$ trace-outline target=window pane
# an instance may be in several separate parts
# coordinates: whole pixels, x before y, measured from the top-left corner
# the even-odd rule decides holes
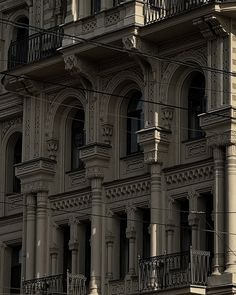
[[[141,92],[137,91],[135,91],[131,96],[127,111],[127,154],[135,153],[140,151],[140,148],[137,142],[137,136],[136,132],[144,127],[143,120],[144,122],[143,109],[142,96]]]
[[[84,112],[83,110],[79,110],[76,114],[73,121],[72,126],[72,131],[71,154],[71,164],[72,170],[76,169],[83,168],[83,164],[79,157],[79,148],[83,146],[85,143],[84,121]]]

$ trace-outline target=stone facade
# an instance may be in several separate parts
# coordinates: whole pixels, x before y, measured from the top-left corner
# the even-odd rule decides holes
[[[45,290],[39,290],[35,280],[42,280],[46,287],[50,286],[49,278],[68,272],[67,294],[119,295],[144,293],[155,294],[234,294],[236,271],[236,239],[234,228],[236,205],[234,198],[236,191],[235,89],[236,5],[233,1],[173,1],[49,0],[0,0],[0,65],[2,76],[0,91],[0,168],[0,292],[37,294]],[[80,284],[86,278],[84,289],[73,291],[69,282]]]

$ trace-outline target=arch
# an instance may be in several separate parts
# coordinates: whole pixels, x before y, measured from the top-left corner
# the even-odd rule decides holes
[[[10,24],[7,24],[7,27],[5,31],[5,34],[7,34],[5,37],[4,51],[5,61],[6,59],[5,65],[6,67],[8,60],[8,52],[10,44],[14,35],[14,30],[15,32],[16,28]],[[14,23],[19,21],[21,18],[25,18],[29,19],[29,11],[26,9],[20,9],[11,14],[9,18],[9,21]]]
[[[115,110],[117,106],[114,106],[119,102],[119,104],[122,99],[121,100],[120,96],[124,95],[128,92],[127,86],[129,89],[129,85],[136,85],[135,87],[141,91],[143,95],[144,93],[144,80],[142,74],[136,71],[135,72],[128,70],[119,73],[112,77],[105,88],[104,92],[108,93],[112,93],[114,95],[109,96],[105,95],[102,97],[100,108],[101,112],[100,116],[103,122],[109,122],[109,118],[108,114]],[[117,93],[118,97],[113,96]]]
[[[3,142],[4,152],[5,156],[4,157],[5,161],[4,165],[5,167],[4,172],[5,170],[4,190],[6,194],[19,193],[20,193],[20,183],[19,179],[16,178],[14,165],[20,163],[22,160],[22,130],[15,130],[11,132],[10,132],[7,137]]]
[[[187,73],[194,70],[194,64],[199,71],[202,68],[206,66],[207,66],[207,58],[205,54],[206,49],[204,48],[201,50],[190,50],[182,53],[176,56],[175,60],[183,62],[191,63],[193,67],[188,67],[183,65],[179,65],[175,63],[170,63],[167,67],[164,72],[161,80],[160,93],[160,98],[163,103],[170,104],[174,104],[173,100],[174,98],[175,97],[171,94],[171,90],[176,87],[175,86],[179,85],[180,76],[184,75],[184,73]],[[205,77],[205,81],[207,81],[206,76],[207,78],[207,72],[203,71]]]
[[[47,134],[49,138],[59,138],[58,129],[59,128],[56,128],[61,120],[58,116],[63,116],[63,117],[65,121],[66,115],[65,109],[66,110],[67,108],[67,111],[72,108],[76,106],[81,104],[84,110],[86,110],[86,104],[87,102],[85,97],[85,93],[82,91],[74,89],[65,89],[61,91],[58,94],[50,104],[49,110],[47,116],[47,120],[46,124]],[[63,115],[64,112],[64,117]],[[85,116],[86,118],[86,113]]]

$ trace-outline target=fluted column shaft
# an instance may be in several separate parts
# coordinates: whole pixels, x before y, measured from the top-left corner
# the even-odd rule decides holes
[[[225,213],[226,218],[226,222],[227,242],[226,241],[227,246],[226,249],[227,253],[226,272],[236,272],[235,251],[236,253],[236,235],[231,234],[235,232],[235,214],[229,212],[236,212],[236,184],[235,186],[236,178],[236,145],[227,145],[226,148],[226,215]]]
[[[222,233],[224,230],[224,217],[223,213],[224,209],[224,197],[223,199],[224,193],[224,155],[223,151],[221,147],[214,147],[213,151],[214,161],[214,191],[213,202],[214,210],[213,214],[214,218],[214,263],[214,269],[213,274],[216,275],[222,273],[224,266],[224,241],[225,237]]]
[[[152,164],[151,165],[151,198],[150,211],[151,215],[150,218],[151,222],[150,229],[151,240],[150,249],[150,255],[152,256],[156,256],[162,254],[161,239],[162,241],[162,231],[161,227],[162,219],[162,214],[161,210],[162,206],[161,194],[162,196],[161,185],[161,165],[158,163],[154,163]]]
[[[48,227],[47,220],[48,216],[47,215],[47,192],[38,192],[37,195],[37,210],[36,214],[37,218],[36,227],[36,277],[40,277],[44,276],[47,272],[47,231]]]
[[[26,220],[27,223],[26,228],[26,270],[25,279],[27,280],[34,279],[35,273],[35,245],[36,219],[36,198],[33,194],[30,194],[26,195],[26,204],[27,208],[26,213],[27,215]]]
[[[100,294],[101,286],[101,264],[102,242],[102,178],[91,178],[92,200],[92,204],[91,227],[91,267],[90,288],[90,294]]]

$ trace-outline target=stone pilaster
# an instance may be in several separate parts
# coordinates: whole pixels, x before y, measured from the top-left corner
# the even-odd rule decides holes
[[[82,147],[80,151],[80,156],[81,160],[85,163],[86,173],[87,178],[90,180],[91,186],[92,199],[91,222],[91,270],[90,281],[89,294],[97,295],[102,293],[101,288],[102,288],[101,283],[102,256],[102,238],[103,208],[103,204],[102,185],[104,177],[104,172],[108,165],[110,157],[110,146],[103,144],[89,144],[89,145]]]
[[[151,242],[151,246],[150,252],[151,256],[155,256],[163,254],[163,246],[162,244],[164,239],[163,234],[162,224],[163,212],[162,208],[163,204],[162,199],[162,189],[161,172],[163,163],[168,150],[168,136],[170,132],[168,130],[161,128],[157,126],[145,128],[137,133],[138,135],[138,141],[141,146],[143,146],[144,152],[144,161],[151,166],[151,191],[150,204],[151,222],[150,226]]]
[[[31,194],[27,194],[26,197],[26,204],[27,208],[26,213],[27,217],[26,218],[26,270],[25,279],[27,280],[34,279],[35,273],[35,241],[36,235],[35,237],[36,227],[36,199],[35,195]]]

